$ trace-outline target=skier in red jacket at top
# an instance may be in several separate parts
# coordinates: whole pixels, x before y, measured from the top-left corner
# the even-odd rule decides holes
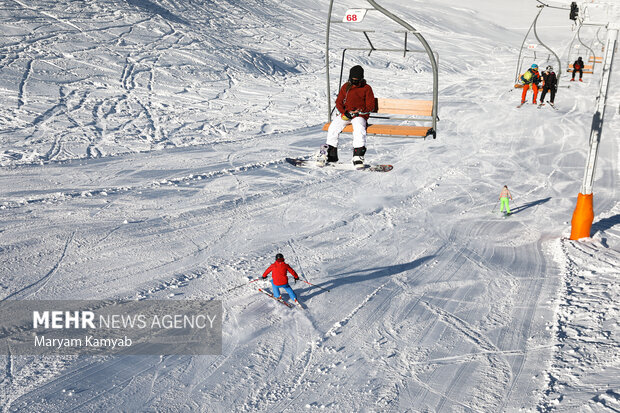
[[[297,274],[289,265],[285,263],[284,256],[280,253],[275,255],[276,261],[267,268],[262,277],[263,280],[266,280],[269,273],[272,273],[272,280],[273,294],[277,299],[281,299],[280,288],[284,288],[291,298],[297,303],[297,298],[294,292],[288,283],[287,271],[294,277],[295,283],[299,278]]]
[[[337,147],[339,135],[346,126],[350,124],[353,126],[353,163],[356,168],[363,168],[366,149],[367,121],[370,112],[375,111],[375,100],[373,91],[364,78],[364,70],[361,66],[357,65],[351,68],[348,81],[342,85],[336,100],[336,107],[342,116],[335,117],[328,128],[326,144],[322,146],[318,162],[322,164],[338,161]]]

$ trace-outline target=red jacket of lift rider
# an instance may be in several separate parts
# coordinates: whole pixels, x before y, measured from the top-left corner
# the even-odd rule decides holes
[[[362,79],[359,85],[350,85],[347,81],[342,86],[336,100],[336,107],[340,113],[351,112],[357,110],[361,112],[371,112],[375,110],[375,100],[372,88]],[[366,119],[370,118],[368,114],[360,115]]]

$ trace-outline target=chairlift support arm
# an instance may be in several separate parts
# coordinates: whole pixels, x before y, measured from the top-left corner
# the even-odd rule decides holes
[[[529,35],[536,22],[536,20],[542,11],[542,6],[540,10],[536,16],[536,17],[530,26],[524,37],[519,53],[517,64],[517,67],[515,75],[515,82],[516,84],[519,80],[519,74],[520,70],[521,58],[523,52],[524,46]]]
[[[557,86],[559,87],[562,70],[561,61],[557,54],[540,39],[537,32],[537,28],[536,27],[538,18],[544,8],[544,6],[542,6],[540,11],[537,15],[535,19],[533,29],[535,37],[541,45],[554,55],[558,63],[558,69],[556,73],[557,79]]]
[[[587,49],[588,49],[591,54],[592,58],[593,56],[592,68],[592,72],[594,72],[595,65],[596,65],[596,57],[595,53],[592,48],[585,44],[581,39],[580,35],[580,31],[583,26],[583,22],[579,27],[577,31],[577,38],[580,43]]]
[[[540,9],[533,21],[524,38],[521,46],[517,63],[517,69],[515,75],[515,83],[519,82],[519,76],[522,62],[521,58],[525,43],[526,42],[530,32],[533,30],[535,37],[540,44],[547,49],[550,53],[554,55],[557,61],[558,65],[558,70],[556,71],[557,81],[558,87],[561,76],[562,68],[561,61],[557,54],[549,47],[544,43],[541,40],[538,35],[536,27],[538,19],[545,7],[563,9],[560,7],[549,6],[539,0],[536,0],[542,5],[536,6]]]

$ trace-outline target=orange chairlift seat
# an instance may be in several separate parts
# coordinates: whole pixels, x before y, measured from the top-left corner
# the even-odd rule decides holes
[[[370,115],[370,119],[386,119],[402,121],[414,120],[420,122],[432,122],[432,116],[433,102],[426,100],[394,99],[384,98],[375,98],[375,110]],[[370,120],[367,126],[367,135],[381,135],[411,137],[426,137],[433,134],[432,126],[422,126],[389,124],[375,123]],[[347,125],[342,132],[353,133],[352,125]],[[329,127],[329,122],[322,127],[326,131]],[[405,115],[409,117],[399,117],[398,115]],[[375,114],[387,115],[385,116],[376,116]]]
[[[591,65],[585,64],[583,70],[582,70],[584,74],[593,74],[593,65]],[[569,64],[568,67],[567,72],[572,72],[573,70],[573,64]]]

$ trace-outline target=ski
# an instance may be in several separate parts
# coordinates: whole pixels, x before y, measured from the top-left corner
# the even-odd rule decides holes
[[[315,159],[285,158],[287,162],[295,166],[300,167],[318,169],[327,169],[352,170],[356,170],[378,172],[388,172],[392,170],[394,166],[385,164],[377,165],[365,164],[361,167],[354,166],[353,164],[337,163],[333,163],[329,162],[321,166]]]
[[[258,288],[258,292],[259,291],[286,306],[290,308],[291,308],[295,307],[291,304],[281,299],[281,298],[279,299],[272,294],[260,288]]]
[[[554,103],[549,102],[549,105],[552,109],[557,110],[559,109],[553,104]],[[540,110],[542,106],[546,106],[546,104],[544,103],[538,105],[538,107]]]
[[[521,108],[526,102],[522,102],[522,103],[516,106],[517,108]]]

